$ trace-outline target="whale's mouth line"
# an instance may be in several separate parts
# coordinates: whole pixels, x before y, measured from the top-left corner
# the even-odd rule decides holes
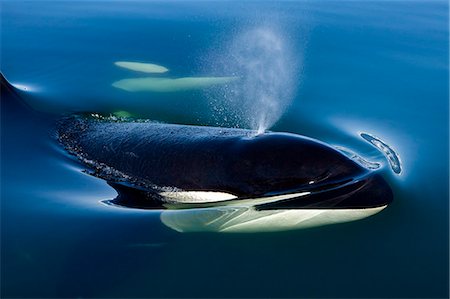
[[[270,203],[255,206],[256,210],[290,209],[360,209],[375,208],[387,205],[392,202],[393,197],[392,192],[387,184],[378,174],[374,174],[365,177],[346,180],[340,183],[335,183],[324,185],[314,189],[302,198],[297,197]]]

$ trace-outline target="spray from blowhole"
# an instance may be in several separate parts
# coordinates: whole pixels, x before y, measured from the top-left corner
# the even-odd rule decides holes
[[[294,95],[300,61],[297,54],[294,58],[293,52],[285,36],[282,32],[271,27],[263,26],[240,32],[230,43],[222,55],[215,58],[216,64],[215,68],[226,74],[230,74],[239,78],[238,80],[220,88],[210,95],[210,101],[213,107],[214,115],[218,125],[237,127],[242,127],[254,130],[256,135],[262,134],[277,122],[290,105]]]

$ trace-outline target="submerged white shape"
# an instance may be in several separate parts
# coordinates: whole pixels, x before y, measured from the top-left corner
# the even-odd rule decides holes
[[[222,192],[204,191],[167,191],[159,193],[161,196],[165,197],[171,201],[182,203],[202,203],[219,202],[238,198],[234,195],[229,193]]]
[[[131,92],[149,91],[152,92],[173,92],[200,89],[215,85],[225,84],[233,81],[237,79],[237,77],[187,77],[174,79],[168,78],[156,78],[148,77],[146,78],[140,78],[124,79],[113,83],[112,86]]]
[[[155,64],[138,62],[122,61],[118,61],[114,63],[117,66],[135,71],[137,71],[147,73],[164,73],[168,71],[169,70],[165,67],[160,65]]]
[[[268,232],[300,229],[359,220],[373,215],[384,209],[387,205],[379,207],[360,209],[296,209],[274,210],[256,210],[252,207],[244,207],[232,206],[212,208],[204,208],[180,210],[172,210],[164,211],[161,215],[161,221],[167,226],[179,232],[199,232],[203,231],[218,232],[237,232],[241,233],[258,232]]]

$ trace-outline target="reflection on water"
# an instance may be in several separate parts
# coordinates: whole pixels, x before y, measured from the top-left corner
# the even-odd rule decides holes
[[[401,172],[401,163],[399,157],[399,155],[387,144],[379,138],[371,135],[367,133],[360,133],[361,137],[366,140],[378,149],[384,154],[390,165],[392,169],[396,174],[400,174]]]

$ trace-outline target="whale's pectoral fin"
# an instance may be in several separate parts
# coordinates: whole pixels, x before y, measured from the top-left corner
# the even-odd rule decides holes
[[[110,200],[102,201],[107,204],[125,207],[129,208],[150,209],[162,209],[166,208],[161,204],[163,203],[160,199],[159,195],[146,189],[141,188],[122,182],[113,182],[109,181],[108,184],[116,190],[118,194],[116,198]]]

